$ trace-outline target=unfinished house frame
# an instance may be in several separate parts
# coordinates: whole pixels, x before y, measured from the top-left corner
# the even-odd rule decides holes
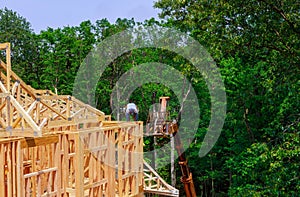
[[[121,122],[111,121],[109,116],[69,95],[58,95],[48,90],[36,90],[22,81],[11,69],[10,50],[10,43],[0,44],[0,49],[5,50],[6,62],[0,61],[0,172],[0,196],[15,196],[20,197],[43,196],[97,196],[101,197],[122,196],[144,196],[144,192],[156,194],[173,194],[179,191],[167,184],[157,175],[153,169],[144,168],[143,153],[143,122]]]

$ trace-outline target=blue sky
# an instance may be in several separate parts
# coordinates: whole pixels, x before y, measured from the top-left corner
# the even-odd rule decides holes
[[[72,26],[79,25],[82,21],[89,20],[93,22],[96,20],[106,18],[111,22],[115,22],[117,18],[126,18],[130,19],[133,18],[137,21],[143,21],[152,17],[158,19],[158,14],[159,10],[153,8],[154,0],[83,0],[0,0],[0,8],[8,7],[7,8],[15,11],[30,22],[35,32],[39,32],[40,30],[44,30],[48,27],[56,28],[66,26]]]

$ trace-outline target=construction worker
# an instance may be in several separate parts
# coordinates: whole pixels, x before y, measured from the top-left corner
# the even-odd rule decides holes
[[[130,116],[133,116],[135,121],[138,121],[138,109],[136,105],[131,101],[127,104],[125,114],[127,122],[128,121],[130,121]]]

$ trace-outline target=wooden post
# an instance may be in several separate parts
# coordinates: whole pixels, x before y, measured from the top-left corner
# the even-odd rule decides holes
[[[5,156],[6,152],[5,149],[5,145],[6,144],[2,143],[0,145],[0,165],[1,163],[0,168],[0,182],[1,180],[0,189],[0,196],[6,196],[5,191]]]
[[[108,148],[107,150],[108,154],[107,159],[108,157],[108,163],[106,163],[107,169],[106,167],[107,171],[105,172],[104,172],[106,177],[108,177],[108,187],[106,195],[116,196],[115,192],[116,186],[115,188],[116,181],[115,183],[116,177],[116,157],[115,159],[116,152],[115,145],[116,141],[115,136],[118,129],[111,129],[106,133],[107,135],[105,140],[107,140]]]
[[[62,166],[62,160],[60,148],[61,148],[61,140],[59,139],[58,143],[57,143],[53,145],[54,147],[54,165],[58,167],[58,171],[57,169],[54,180],[54,188],[57,192],[57,196],[61,196],[62,181],[61,181],[63,177],[62,174],[61,170]]]
[[[176,177],[175,164],[174,160],[175,162],[175,154],[174,156],[175,146],[173,134],[170,135],[171,151],[171,184],[174,188],[176,184]]]
[[[16,152],[17,160],[16,165],[17,169],[16,171],[18,176],[17,179],[17,196],[20,197],[24,197],[24,185],[25,185],[23,177],[24,177],[23,164],[23,152],[21,148],[21,143],[19,140],[17,143],[17,148]]]
[[[70,113],[71,109],[70,107],[71,103],[70,105],[71,101],[71,97],[70,96],[67,98],[66,105],[66,116],[68,120],[69,120],[71,116],[71,111]]]
[[[15,196],[16,196],[17,188],[16,189],[17,183],[16,185],[17,181],[16,178],[19,179],[19,177],[17,177],[16,170],[16,166],[17,154],[16,156],[17,152],[17,143],[18,143],[17,141],[13,141],[12,144],[12,156],[11,154],[12,162],[12,195]]]
[[[39,99],[37,99],[36,108],[36,112],[35,116],[36,114],[35,121],[37,124],[40,124],[40,120],[41,122],[40,117],[40,104]]]
[[[162,113],[166,113],[167,103],[167,101],[171,98],[169,97],[160,97],[160,112]]]
[[[156,141],[156,137],[157,136],[153,135],[153,144],[151,144],[152,147],[151,148],[153,151],[152,166],[155,170],[157,166],[156,163],[157,154],[156,149],[157,142]],[[157,131],[157,126],[156,124],[159,117],[159,115],[158,108],[157,110],[153,104],[153,115],[156,114],[154,117],[155,117],[154,123],[153,126],[154,133],[158,132]]]
[[[80,137],[82,133],[78,132],[75,136],[75,166],[76,164],[75,171],[75,182],[76,196],[84,196],[84,156],[83,143]]]
[[[10,96],[7,96],[6,99],[6,126],[7,130],[10,130],[11,128],[12,123],[11,116],[11,112],[12,114],[11,109],[12,111],[11,107]]]
[[[118,153],[118,188],[119,196],[122,197],[123,195],[123,186],[122,171],[124,170],[122,170],[124,158],[124,153],[122,145],[123,141],[123,135],[125,135],[123,131],[123,129],[119,129],[118,132],[118,151],[117,149]]]
[[[63,156],[62,160],[61,169],[61,177],[65,177],[64,178],[61,182],[62,184],[64,197],[66,195],[67,191],[68,190],[66,190],[69,184],[69,164],[68,160],[69,156],[68,149],[69,148],[68,145],[67,134],[62,134],[60,137],[61,146],[62,150],[62,156]]]
[[[10,92],[10,86],[11,70],[11,60],[10,47],[10,43],[5,43],[7,44],[6,49],[6,56],[7,72],[7,91]]]
[[[11,158],[12,152],[12,146],[11,142],[8,143],[7,158],[8,158],[7,165],[7,195],[8,197],[12,197],[12,156]]]

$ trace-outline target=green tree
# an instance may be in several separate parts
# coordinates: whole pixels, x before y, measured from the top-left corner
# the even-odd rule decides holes
[[[61,94],[71,94],[73,90],[73,85],[76,74],[79,67],[81,63],[90,51],[95,43],[94,27],[89,20],[81,23],[78,27],[67,27],[55,29],[49,28],[38,35],[39,53],[39,75],[38,79],[39,87],[45,89],[50,89],[57,92]]]
[[[205,190],[199,191],[211,195],[227,193],[229,187],[231,191],[241,190],[250,191],[247,184],[260,189],[253,193],[229,193],[248,196],[275,194],[278,188],[284,188],[292,192],[283,192],[279,194],[292,194],[297,190],[283,181],[278,183],[276,187],[270,187],[268,193],[264,193],[261,188],[265,188],[264,183],[260,181],[250,182],[262,174],[262,179],[268,179],[272,176],[267,173],[262,173],[264,169],[272,170],[267,166],[271,163],[264,163],[264,165],[251,171],[252,179],[238,177],[240,173],[225,166],[227,162],[233,160],[236,166],[242,166],[243,161],[255,166],[255,162],[247,157],[247,147],[260,147],[260,143],[266,143],[268,147],[261,150],[264,154],[281,151],[285,156],[289,151],[282,147],[284,143],[296,144],[285,135],[291,135],[298,139],[299,123],[299,68],[298,64],[300,57],[299,48],[300,44],[299,21],[300,5],[294,0],[271,1],[267,0],[227,1],[221,0],[203,1],[205,0],[187,1],[160,0],[155,3],[156,7],[161,9],[160,16],[165,19],[167,24],[176,27],[190,34],[208,49],[220,68],[225,82],[228,99],[228,112],[226,122],[220,139],[210,154],[204,159],[214,164],[215,168],[209,168],[204,164],[200,166],[210,170],[206,172],[196,167],[199,177],[201,188],[209,188]],[[297,184],[299,173],[284,180],[293,180],[293,184]],[[253,151],[252,159],[259,159],[261,152]],[[286,170],[295,172],[291,164]],[[294,165],[297,161],[295,155],[291,160]],[[275,177],[281,178],[280,174],[274,170]],[[205,177],[215,181],[209,183],[205,181]]]
[[[34,79],[34,74],[36,70],[36,64],[38,51],[35,37],[36,37],[33,31],[29,22],[24,18],[15,12],[6,8],[0,10],[0,43],[9,42],[11,43],[11,49],[12,69],[26,82],[30,84],[32,79]]]

